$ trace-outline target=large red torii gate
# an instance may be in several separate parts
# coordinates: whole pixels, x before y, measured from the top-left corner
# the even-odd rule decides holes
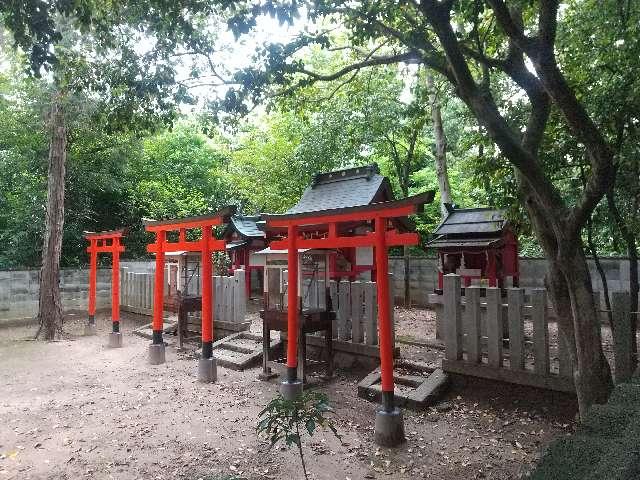
[[[390,316],[388,271],[388,246],[415,245],[419,243],[418,233],[400,233],[395,227],[389,228],[389,220],[405,217],[422,211],[423,205],[434,200],[434,191],[429,192],[398,200],[347,208],[295,214],[263,214],[268,229],[287,229],[286,239],[271,242],[270,248],[288,251],[287,375],[282,385],[283,395],[290,397],[302,391],[302,382],[297,379],[298,287],[298,249],[329,249],[371,246],[375,248],[375,256],[379,329],[379,344],[381,364],[382,406],[376,410],[375,433],[376,443],[387,446],[397,445],[405,440],[402,413],[395,405],[394,392],[392,330]],[[341,236],[339,224],[359,224],[374,223],[374,231],[363,235]],[[322,238],[305,238],[299,232],[313,232],[315,227],[322,231],[326,225],[327,231]]]
[[[84,232],[85,239],[89,241],[89,247],[86,249],[90,256],[89,291],[88,314],[88,323],[85,328],[85,335],[91,335],[96,333],[95,319],[96,303],[97,261],[97,257],[99,253],[108,253],[112,254],[112,280],[111,284],[112,296],[112,331],[109,338],[109,347],[122,347],[122,340],[119,327],[120,313],[119,305],[120,301],[119,295],[120,279],[119,265],[120,253],[125,252],[125,247],[120,244],[125,231],[124,229],[117,230],[98,232]]]
[[[160,364],[165,362],[165,351],[163,339],[164,266],[166,253],[186,252],[201,252],[201,287],[202,352],[199,363],[198,377],[201,382],[214,382],[217,378],[217,370],[215,360],[212,353],[213,333],[213,319],[212,302],[213,298],[212,277],[212,265],[211,252],[216,251],[224,251],[226,247],[226,241],[215,239],[213,235],[213,227],[226,223],[231,215],[235,214],[236,208],[231,206],[224,208],[213,214],[163,221],[147,220],[143,222],[147,231],[155,233],[155,243],[147,245],[147,251],[156,254],[155,269],[153,319],[152,325],[153,337],[149,352],[149,359],[151,364]],[[189,242],[186,237],[186,231],[196,229],[201,230],[201,239]],[[178,231],[178,241],[168,241],[166,233]]]

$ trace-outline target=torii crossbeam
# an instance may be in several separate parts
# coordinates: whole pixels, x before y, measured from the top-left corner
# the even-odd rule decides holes
[[[199,380],[206,382],[214,382],[217,377],[215,360],[212,353],[213,333],[213,320],[212,302],[213,298],[212,279],[212,263],[211,252],[216,251],[224,251],[226,247],[226,241],[213,238],[213,227],[221,225],[228,222],[229,217],[235,213],[235,207],[226,207],[213,214],[179,219],[161,221],[151,220],[144,221],[146,230],[155,234],[155,242],[147,246],[147,251],[156,255],[154,294],[153,321],[152,325],[153,337],[150,347],[150,363],[155,364],[165,363],[165,352],[163,338],[163,311],[165,254],[180,252],[201,252],[201,280],[202,304],[201,308],[202,332],[202,352],[199,365]],[[200,240],[191,241],[187,240],[187,234],[189,230],[201,230]],[[168,233],[178,231],[178,241],[169,241],[167,237]]]
[[[297,353],[298,311],[297,307],[298,249],[332,249],[350,247],[374,247],[379,321],[379,344],[381,364],[382,407],[376,411],[375,434],[376,442],[385,446],[394,446],[404,441],[404,429],[401,411],[395,406],[394,395],[392,331],[390,311],[388,271],[388,246],[415,245],[419,243],[418,233],[402,233],[389,224],[399,218],[421,212],[424,204],[433,201],[434,191],[429,192],[398,200],[340,209],[295,214],[263,215],[268,229],[287,229],[286,239],[272,242],[270,248],[288,250],[288,289],[287,376],[283,383],[283,392],[302,391],[302,384],[297,378]],[[373,224],[374,231],[362,235],[340,236],[340,224],[366,223]],[[312,238],[316,226],[319,231],[328,232],[317,238]]]
[[[84,236],[89,242],[89,247],[86,249],[90,256],[89,292],[88,313],[88,323],[85,329],[85,334],[95,334],[96,330],[95,322],[96,300],[97,268],[97,257],[99,253],[110,253],[112,256],[112,280],[111,284],[112,296],[112,331],[109,338],[109,346],[114,347],[118,347],[122,346],[122,340],[119,327],[120,315],[119,305],[120,301],[119,295],[120,279],[119,265],[120,253],[125,252],[125,247],[120,244],[125,231],[123,228],[118,230],[98,232],[84,232]]]

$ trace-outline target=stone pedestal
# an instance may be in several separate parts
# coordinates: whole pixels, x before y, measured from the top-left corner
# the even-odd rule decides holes
[[[95,324],[86,324],[84,328],[84,335],[87,336],[93,336],[97,334],[97,328]]]
[[[301,380],[297,380],[291,381],[285,380],[281,382],[280,392],[284,399],[291,401],[302,395],[303,389],[303,385]]]
[[[119,332],[111,332],[109,335],[108,346],[111,348],[118,348],[122,347],[122,334]]]
[[[374,432],[375,444],[385,447],[395,447],[405,442],[403,415],[401,410],[396,406],[391,412],[386,411],[383,407],[379,407],[376,412]]]
[[[152,365],[157,365],[165,363],[166,359],[165,358],[165,344],[150,344],[149,347],[149,363]]]
[[[200,358],[198,365],[198,380],[203,383],[214,383],[217,379],[217,368],[216,359],[213,357],[209,358]]]

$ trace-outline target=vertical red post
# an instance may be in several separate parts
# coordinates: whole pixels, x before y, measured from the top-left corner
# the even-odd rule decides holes
[[[120,237],[115,237],[112,241],[112,248],[113,246],[112,255],[113,257],[112,266],[112,328],[113,332],[119,332],[119,327],[120,311],[119,307],[120,299]]]
[[[287,379],[294,382],[297,378],[297,368],[298,362],[297,355],[298,333],[298,264],[297,233],[297,227],[294,225],[288,225],[288,253],[287,257],[288,261],[288,298],[287,311],[288,315],[287,336]]]
[[[388,413],[394,410],[393,348],[392,343],[392,331],[390,315],[390,304],[388,274],[388,256],[386,240],[386,233],[387,219],[380,217],[375,218],[375,246],[376,268],[377,297],[379,321],[379,345],[381,364],[381,380],[383,407]]]
[[[201,287],[202,297],[201,314],[202,324],[201,328],[202,334],[202,357],[207,359],[212,357],[213,326],[213,320],[212,303],[213,299],[212,278],[212,267],[210,241],[212,237],[212,231],[211,226],[202,226],[201,253]]]
[[[97,270],[97,240],[93,239],[89,239],[90,243],[89,252],[90,250],[90,261],[89,284],[89,297],[88,302],[89,324],[94,326],[95,322],[96,298]]]
[[[153,328],[153,344],[163,344],[163,308],[164,286],[164,275],[165,255],[164,251],[166,238],[166,233],[163,229],[156,232],[156,243],[157,247],[155,267],[154,302],[152,330]]]

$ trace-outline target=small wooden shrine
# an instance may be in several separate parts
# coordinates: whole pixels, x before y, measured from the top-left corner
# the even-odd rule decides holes
[[[519,276],[517,239],[502,211],[491,208],[473,208],[463,209],[447,204],[448,215],[434,232],[435,238],[427,243],[427,247],[435,248],[437,256],[438,282],[439,294],[443,287],[443,276],[452,273],[460,275],[464,287],[474,284],[496,287],[518,286]]]
[[[258,223],[262,218],[259,216],[251,216],[233,215],[231,218],[224,231],[223,236],[227,244],[227,250],[230,260],[229,274],[233,275],[236,270],[244,269],[245,273],[245,284],[247,296],[249,299],[253,288],[255,285],[262,291],[263,273],[263,266],[249,264],[251,254],[265,248],[268,243],[267,234],[259,228]]]
[[[269,360],[270,331],[288,332],[288,298],[290,294],[298,297],[297,308],[299,312],[299,331],[297,337],[297,347],[301,360],[298,364],[298,378],[306,382],[308,362],[306,355],[306,334],[323,332],[326,340],[327,353],[326,376],[330,377],[333,372],[332,322],[335,318],[335,313],[332,308],[329,292],[329,269],[331,250],[297,249],[297,260],[298,267],[296,287],[290,289],[288,271],[289,259],[288,250],[274,250],[267,248],[255,254],[255,262],[262,263],[264,270],[264,307],[260,313],[263,323],[263,372],[260,378],[270,378],[273,363]]]

